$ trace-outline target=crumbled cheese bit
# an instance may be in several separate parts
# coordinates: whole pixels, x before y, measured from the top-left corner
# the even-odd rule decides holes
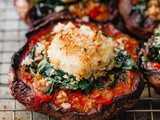
[[[34,58],[34,61],[38,61],[42,59],[42,56],[38,56]]]
[[[50,86],[52,82],[53,81],[47,81],[46,84],[46,86]]]
[[[82,20],[86,22],[89,22],[89,17],[88,16],[84,16],[83,18],[82,16]]]
[[[39,4],[40,7],[44,7],[44,4],[42,3]]]
[[[156,41],[157,46],[158,45],[160,45],[160,36],[156,36],[158,37],[155,37],[155,39],[154,46]]]
[[[49,71],[51,72],[48,74],[53,75],[55,74],[55,70],[53,69]]]
[[[75,27],[73,23],[72,22],[68,22],[68,24],[64,26],[63,30],[66,31]]]
[[[95,33],[93,32],[89,26],[83,25],[80,27],[80,32],[81,30],[82,34],[88,35],[90,37],[94,37]]]
[[[54,10],[56,11],[54,12],[59,12],[63,10],[64,10],[64,6],[56,6]]]
[[[36,56],[40,54],[44,49],[45,51],[45,45],[39,42],[36,43],[36,48],[35,52]]]
[[[91,111],[93,108],[95,100],[90,99],[90,100],[87,101],[84,106],[84,111],[87,112]]]
[[[63,77],[63,78],[68,79],[69,77],[69,76],[65,74]]]
[[[63,97],[67,97],[67,95],[64,91],[60,91],[59,95],[57,97],[58,99]]]
[[[122,37],[116,40],[118,41],[116,41],[117,43],[116,44],[115,42],[115,47],[120,49],[124,50],[124,41],[129,40],[127,37]],[[118,43],[119,43],[119,45],[117,44]]]
[[[31,65],[33,61],[33,59],[32,59],[28,56],[22,61],[22,65]]]
[[[70,82],[71,85],[74,85],[75,83],[75,81]]]
[[[64,109],[68,109],[72,106],[68,103],[62,103],[61,105]]]
[[[52,33],[56,33],[62,31],[66,31],[75,27],[73,23],[72,22],[68,22],[68,24],[66,25],[61,23],[57,23],[59,24],[55,26],[52,32]]]
[[[52,32],[52,33],[56,33],[62,31],[65,25],[59,22],[58,25],[55,26]]]
[[[56,98],[57,98],[56,102],[58,103],[62,103],[66,101],[68,98],[67,93],[66,95],[65,91],[61,90]]]
[[[34,78],[34,80],[33,84],[32,84],[34,89],[36,90],[44,93],[45,92],[48,90],[52,82],[47,80],[43,78],[41,77],[43,76],[41,76],[37,74],[36,74]]]
[[[72,11],[71,12],[75,10],[75,6],[74,5],[70,5],[68,9],[70,10],[68,11]]]

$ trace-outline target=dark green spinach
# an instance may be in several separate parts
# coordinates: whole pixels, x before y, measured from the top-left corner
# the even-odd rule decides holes
[[[115,56],[115,62],[114,67],[120,69],[124,70],[128,70],[137,69],[138,68],[137,64],[133,61],[133,58],[132,60],[130,56],[126,51],[122,50],[118,50],[118,54],[116,58]]]

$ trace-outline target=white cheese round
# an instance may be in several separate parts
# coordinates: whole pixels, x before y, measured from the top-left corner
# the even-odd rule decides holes
[[[49,59],[51,63],[57,69],[63,70],[64,71],[71,75],[76,76],[77,79],[81,79],[83,78],[87,79],[92,77],[96,78],[100,76],[104,76],[108,70],[109,70],[113,67],[114,55],[114,48],[113,44],[112,39],[109,39],[96,31],[97,30],[92,30],[89,26],[83,25],[80,27],[78,27],[72,23],[68,23],[67,25],[60,23],[53,29],[53,33],[55,33],[56,34],[52,37],[52,41],[50,46],[49,46],[47,51]],[[61,30],[57,30],[57,29],[60,25]],[[64,31],[64,28],[68,28],[66,29]]]

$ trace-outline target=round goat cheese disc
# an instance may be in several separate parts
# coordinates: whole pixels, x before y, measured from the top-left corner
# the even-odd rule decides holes
[[[57,69],[63,70],[63,71],[69,73],[67,74],[75,76],[78,79],[88,79],[92,77],[96,78],[102,76],[104,76],[107,72],[109,69],[110,71],[113,66],[114,58],[114,46],[112,40],[113,39],[109,39],[96,30],[91,28],[90,26],[85,25],[77,26],[73,24],[75,23],[69,22],[65,24],[60,23],[54,27],[53,31],[52,31],[54,34],[51,39],[51,45],[49,46],[47,51],[49,59],[51,63]]]

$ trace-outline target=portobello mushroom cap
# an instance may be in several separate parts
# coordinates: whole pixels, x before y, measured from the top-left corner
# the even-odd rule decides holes
[[[33,96],[33,93],[29,87],[23,82],[18,80],[19,75],[18,77],[16,73],[16,72],[20,66],[23,57],[22,57],[25,53],[29,46],[29,40],[20,50],[13,55],[9,74],[9,85],[11,92],[15,99],[24,105],[28,110],[39,112],[48,115],[53,116],[58,120],[104,120],[109,119],[113,117],[119,113],[126,110],[127,109],[131,108],[132,106],[136,104],[143,90],[144,86],[143,78],[142,73],[141,75],[139,71],[135,71],[137,77],[133,91],[127,94],[116,97],[110,105],[104,106],[103,107],[100,111],[93,114],[87,115],[83,113],[79,113],[75,111],[68,110],[64,110],[60,109],[61,110],[55,110],[54,107],[53,103],[48,102],[43,104],[40,108],[36,108],[33,103],[35,102],[35,100]],[[28,39],[29,38],[37,33],[43,29],[48,27],[53,24],[55,24],[61,21],[68,21],[72,20],[73,21],[77,21],[71,16],[69,14],[67,18],[65,13],[65,16],[54,17],[56,15],[51,16],[44,22],[40,25],[36,27],[31,29],[27,34]],[[112,24],[100,24],[102,27],[103,25],[106,27],[113,29]],[[86,23],[84,24],[88,24],[90,23]]]
[[[154,70],[155,69],[151,70],[148,70],[144,68],[143,71],[145,78],[157,92],[158,93],[160,94],[160,69]]]
[[[20,17],[24,22],[30,26],[35,26],[35,23],[34,22],[42,18],[43,17],[44,17],[51,13],[54,13],[54,11],[49,10],[51,6],[49,5],[52,3],[45,3],[44,1],[40,1],[45,4],[44,8],[38,8],[37,4],[38,0],[14,0],[14,5]],[[92,18],[90,18],[91,21],[96,22],[110,22],[117,23],[117,19],[116,19],[118,15],[118,0],[113,0],[115,1],[113,1],[108,0],[103,2],[106,2],[109,7],[107,11],[109,11],[111,15],[108,19],[99,21],[100,20],[96,20]],[[73,5],[81,1],[74,0],[70,0],[70,2],[63,3],[66,5]],[[98,12],[93,10],[93,12],[96,12],[92,14],[94,15],[93,16],[97,14]],[[60,10],[62,11],[66,11],[70,12],[69,10],[63,9],[65,10]],[[73,15],[77,17],[74,13],[71,12]],[[42,16],[39,16],[39,14],[42,14]],[[78,14],[81,14],[81,12],[79,11],[80,13]],[[60,0],[59,0],[59,1],[63,2]],[[102,2],[104,1],[102,0],[101,0]],[[56,5],[58,6],[57,3]],[[97,10],[99,9],[98,7]]]
[[[160,94],[160,69],[147,69],[144,65],[141,59],[140,61],[140,65],[142,73],[143,71],[144,77],[151,85],[157,92],[158,93]],[[153,45],[154,37],[152,36],[145,45],[145,49],[142,49],[142,54],[144,55],[147,51],[148,53],[149,47]]]
[[[143,26],[139,26],[139,19],[142,19],[140,15],[138,13],[134,12],[132,12],[132,7],[131,9],[132,5],[131,0],[119,0],[119,12],[122,17],[124,21],[124,23],[129,32],[139,38],[143,40],[145,40],[151,37],[152,34],[154,29],[160,22],[159,20],[154,20],[147,16],[145,20],[143,22]]]

